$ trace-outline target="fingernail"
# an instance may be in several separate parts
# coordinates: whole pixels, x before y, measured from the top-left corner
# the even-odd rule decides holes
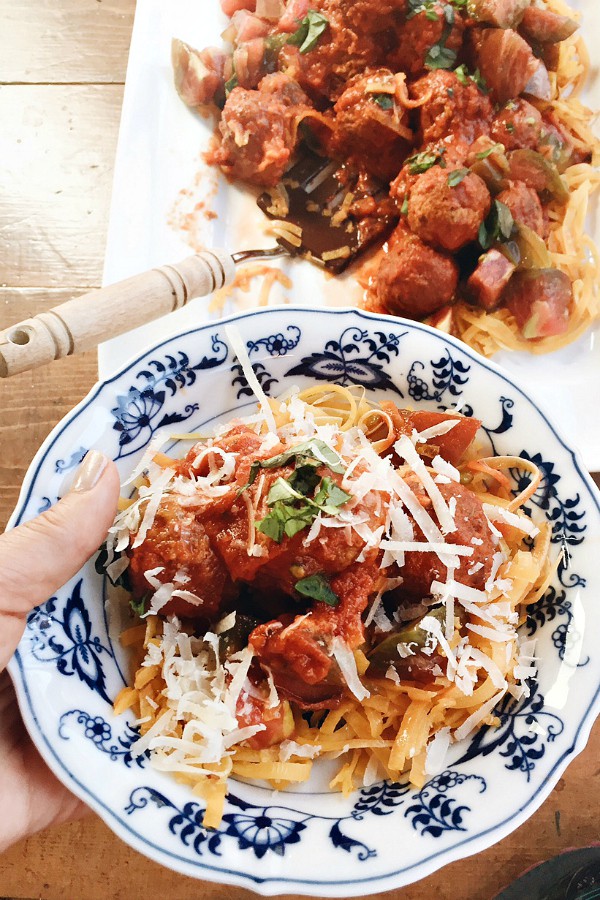
[[[107,465],[108,461],[107,457],[98,451],[94,450],[90,450],[86,455],[78,470],[77,471],[69,492],[85,492],[91,490],[99,480]]]

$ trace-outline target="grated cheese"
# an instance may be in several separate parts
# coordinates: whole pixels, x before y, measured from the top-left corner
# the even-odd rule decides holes
[[[349,648],[342,638],[335,636],[332,640],[331,644],[332,648],[332,654],[337,663],[349,689],[359,701],[370,697],[370,693],[361,682],[359,677],[353,652]]]
[[[243,340],[236,326],[230,323],[225,326],[225,333],[230,344],[242,368],[243,373],[249,385],[256,397],[267,425],[269,431],[276,433],[277,429],[272,410],[267,397],[262,389],[253,369]]]
[[[474,713],[470,715],[460,727],[455,730],[454,734],[455,740],[462,740],[470,735],[477,727],[493,710],[505,694],[507,689],[502,689],[479,707]]]
[[[405,459],[421,482],[430,498],[443,534],[451,533],[457,530],[454,519],[444,498],[427,469],[423,460],[417,452],[413,444],[407,436],[403,435],[394,445],[394,449]]]
[[[488,503],[484,503],[483,508],[488,520],[492,522],[503,522],[521,531],[531,537],[536,537],[539,533],[539,528],[532,523],[530,519],[524,516],[513,513],[503,507]]]

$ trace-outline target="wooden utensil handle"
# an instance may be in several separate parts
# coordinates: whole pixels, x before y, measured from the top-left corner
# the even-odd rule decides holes
[[[89,292],[0,332],[0,377],[7,377],[96,346],[101,342],[166,314],[183,306],[194,298],[210,294],[233,280],[235,267],[231,254],[218,250],[210,251],[206,250],[184,260],[176,265],[166,265],[106,287]]]

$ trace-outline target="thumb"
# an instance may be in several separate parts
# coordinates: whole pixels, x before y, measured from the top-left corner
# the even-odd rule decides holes
[[[78,571],[103,542],[116,512],[119,489],[119,478],[117,469],[113,462],[97,451],[90,451],[86,456],[67,495],[47,511],[36,518],[0,536],[0,670],[5,666],[22,635],[27,612],[49,598]]]

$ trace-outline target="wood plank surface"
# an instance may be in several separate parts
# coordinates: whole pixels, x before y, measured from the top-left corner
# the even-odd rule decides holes
[[[3,126],[0,159],[0,329],[100,283],[112,176],[127,51],[135,5],[134,0],[0,0],[0,120]],[[87,819],[32,837],[0,856],[0,898],[19,900],[153,900],[176,896],[180,900],[244,900],[253,896],[249,891],[192,880],[153,864],[123,843],[92,813]],[[569,847],[583,846],[599,839],[597,808],[600,794],[600,725],[595,726],[588,747],[571,765],[541,809],[521,828],[487,851],[455,863],[410,887],[374,896],[394,900],[489,900],[524,869]],[[0,525],[4,526],[16,502],[20,484],[34,453],[50,430],[88,391],[96,379],[96,355],[91,353],[57,362],[48,368],[0,382]]]
[[[123,82],[135,5],[132,0],[7,0],[0,0],[1,43],[0,64],[0,83],[32,83]]]
[[[100,282],[111,191],[113,166],[123,89],[122,85],[5,85],[0,88],[0,115],[3,149],[0,159],[0,181],[3,193],[0,209],[0,284],[15,287],[97,286]]]

